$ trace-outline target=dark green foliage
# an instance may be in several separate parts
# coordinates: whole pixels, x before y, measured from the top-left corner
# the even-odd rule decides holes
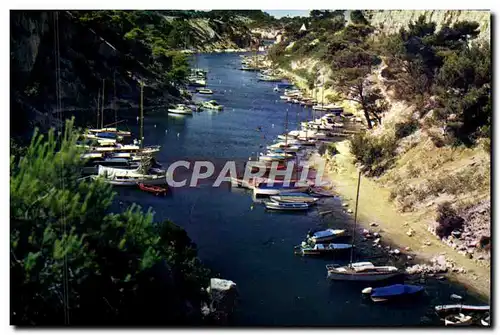
[[[406,122],[396,123],[395,126],[395,134],[396,138],[400,139],[406,137],[410,135],[418,129],[419,125],[418,121],[414,119],[412,119]]]
[[[395,139],[390,137],[371,137],[363,133],[361,133],[353,136],[350,141],[351,151],[354,156],[356,161],[362,164],[362,171],[371,176],[379,176],[391,166],[394,160],[397,143]]]
[[[491,122],[491,53],[489,45],[471,45],[471,41],[479,35],[479,24],[475,22],[463,21],[457,22],[451,26],[444,26],[437,33],[435,23],[427,22],[422,15],[416,22],[410,23],[407,29],[401,29],[400,33],[389,37],[380,45],[381,53],[385,56],[386,62],[391,68],[388,79],[394,82],[394,88],[399,98],[415,103],[419,101],[428,99],[431,95],[435,96],[436,104],[431,108],[435,111],[434,119],[438,126],[444,126],[448,135],[451,143],[473,145],[478,137],[489,136],[489,129]],[[430,108],[423,108],[421,115],[425,115]],[[443,141],[434,136],[439,143]]]
[[[437,216],[436,220],[439,225],[436,230],[436,234],[441,238],[447,237],[455,230],[461,230],[465,221],[462,217],[458,216],[456,212],[453,208],[449,202],[445,202],[438,205],[437,211]]]
[[[114,195],[110,186],[99,181],[78,180],[81,166],[80,151],[75,145],[78,135],[68,122],[64,135],[58,136],[52,131],[46,136],[35,133],[31,144],[20,159],[11,158],[10,198],[11,227],[10,231],[11,325],[61,325],[65,323],[65,305],[72,325],[167,325],[199,322],[200,318],[195,312],[191,317],[185,306],[188,300],[197,311],[203,296],[199,290],[207,278],[207,272],[196,258],[196,249],[183,230],[169,222],[153,224],[153,212],[144,213],[138,206],[133,205],[120,214],[109,213]]]
[[[354,24],[367,25],[369,24],[365,17],[364,16],[361,10],[352,10],[350,14],[350,18],[351,20]]]

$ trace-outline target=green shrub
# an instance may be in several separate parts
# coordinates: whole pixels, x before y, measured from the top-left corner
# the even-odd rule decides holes
[[[351,153],[355,156],[355,160],[363,165],[363,172],[367,173],[372,176],[379,176],[390,167],[393,163],[397,146],[395,138],[389,136],[381,137],[371,137],[363,133],[355,134],[351,139]]]
[[[413,119],[411,119],[405,122],[396,123],[395,126],[395,135],[397,139],[400,139],[408,136],[415,132],[418,129],[419,125],[418,121]]]

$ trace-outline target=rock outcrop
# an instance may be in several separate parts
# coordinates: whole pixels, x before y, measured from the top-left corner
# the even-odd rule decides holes
[[[202,306],[202,313],[207,316],[211,315],[214,323],[221,325],[222,324],[227,324],[229,319],[234,311],[236,305],[238,294],[236,283],[232,281],[218,278],[211,278],[209,287],[206,288],[210,298],[210,306]]]

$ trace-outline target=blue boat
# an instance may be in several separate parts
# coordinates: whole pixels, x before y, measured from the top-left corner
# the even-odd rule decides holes
[[[115,133],[107,132],[98,132],[96,135],[96,137],[100,138],[109,139],[117,139],[118,137],[119,136]]]
[[[370,294],[371,299],[375,302],[387,301],[388,300],[405,297],[415,295],[420,293],[424,290],[423,286],[412,285],[402,284],[396,284],[388,286],[376,288],[365,288],[362,292],[365,294]]]

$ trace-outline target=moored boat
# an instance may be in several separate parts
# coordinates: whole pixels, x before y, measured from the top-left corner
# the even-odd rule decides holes
[[[309,208],[308,204],[304,203],[282,203],[271,201],[267,201],[269,202],[265,202],[265,205],[266,209],[274,210],[295,211],[303,211],[308,209]]]
[[[344,266],[326,265],[327,273],[327,278],[332,280],[355,281],[363,281],[368,282],[386,280],[402,274],[399,269],[393,266],[376,266],[370,262],[357,262]]]
[[[283,182],[273,181],[270,184],[263,182],[256,185],[253,189],[254,196],[262,195],[266,195],[268,196],[273,195],[277,195],[288,190],[296,192],[302,192],[308,189],[308,185],[300,185],[296,182],[292,182],[288,183],[288,185]]]
[[[304,255],[322,255],[329,254],[346,251],[350,250],[353,246],[352,244],[340,243],[336,243],[322,244],[322,243],[311,245],[304,242],[302,244],[294,247],[295,254]]]
[[[397,284],[393,285],[374,288],[370,287],[363,289],[362,293],[370,295],[372,301],[377,302],[381,302],[398,299],[404,298],[416,295],[424,291],[424,287],[422,286],[403,284]]]
[[[326,230],[314,232],[313,234],[307,236],[307,241],[310,243],[315,244],[320,243],[329,242],[339,237],[344,237],[348,236],[347,231],[344,229],[326,229]]]
[[[298,203],[296,202],[303,203],[312,204],[316,203],[319,199],[311,196],[306,193],[296,193],[293,192],[289,193],[280,193],[279,195],[271,196],[270,199],[276,202],[293,203]]]
[[[197,93],[202,94],[213,94],[213,91],[210,89],[204,88],[200,88],[196,90]]]
[[[154,185],[146,185],[143,183],[138,183],[138,187],[142,190],[146,192],[152,193],[156,195],[156,196],[161,195],[165,196],[167,192],[167,188],[165,187],[158,186]]]
[[[193,110],[187,106],[183,104],[177,104],[175,107],[167,109],[168,113],[184,115],[191,115],[193,114]]]
[[[223,108],[223,106],[217,103],[218,102],[214,100],[210,100],[210,101],[203,102],[202,105],[203,108],[217,110],[222,110]]]
[[[166,174],[153,174],[145,173],[141,171],[141,167],[132,170],[126,169],[111,168],[102,166],[99,166],[98,171],[98,175],[92,177],[97,178],[101,178],[107,183],[117,186],[134,186],[140,183],[147,185],[166,185]]]

